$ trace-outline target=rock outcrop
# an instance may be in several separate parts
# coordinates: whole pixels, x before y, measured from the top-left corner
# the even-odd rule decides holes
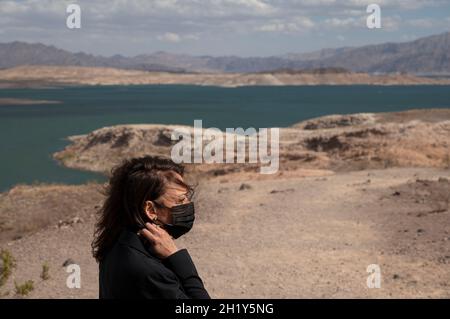
[[[280,129],[280,171],[291,171],[300,169],[353,170],[372,168],[405,167],[433,167],[446,168],[450,166],[450,109],[437,109],[435,110],[418,110],[394,113],[339,115],[328,116],[305,121],[289,127]],[[123,159],[148,154],[170,156],[172,147],[175,142],[171,140],[171,132],[177,128],[184,128],[192,133],[193,127],[170,125],[124,125],[102,128],[86,135],[71,137],[71,144],[53,156],[68,167],[106,173]],[[211,174],[215,176],[248,171],[256,171],[259,166],[255,164],[197,164],[190,167],[198,172]]]

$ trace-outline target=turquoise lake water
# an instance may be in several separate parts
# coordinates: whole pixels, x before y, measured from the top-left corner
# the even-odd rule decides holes
[[[376,112],[397,111],[416,108],[450,108],[450,86],[319,86],[247,87],[233,88],[205,87],[186,85],[156,85],[152,86],[117,86],[34,89],[0,89],[0,98],[17,98],[61,101],[61,104],[25,105],[0,105],[0,192],[18,183],[53,182],[76,184],[92,180],[104,180],[101,175],[68,169],[58,165],[51,157],[52,153],[62,149],[67,145],[67,136],[87,133],[101,127],[119,124],[138,123],[182,124],[193,125],[194,119],[203,119],[203,127],[217,127],[221,129],[228,127],[279,127],[288,126],[308,118],[331,114],[342,114],[362,112]]]

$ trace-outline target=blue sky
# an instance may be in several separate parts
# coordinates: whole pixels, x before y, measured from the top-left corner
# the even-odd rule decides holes
[[[200,55],[217,55],[262,56],[278,55],[293,52],[307,52],[330,47],[358,46],[366,44],[409,41],[424,36],[450,31],[450,0],[233,0],[83,0],[75,1],[53,0],[0,0],[0,42],[19,41],[40,42],[76,52],[80,51],[110,56],[115,54],[132,55],[162,51]],[[75,2],[81,6],[82,29],[71,30],[66,27],[66,6]],[[382,11],[382,29],[367,29],[366,24],[366,6],[372,3],[378,4]]]

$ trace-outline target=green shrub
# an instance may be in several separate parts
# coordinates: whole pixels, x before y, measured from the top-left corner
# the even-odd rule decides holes
[[[49,271],[49,266],[47,262],[45,262],[42,266],[41,278],[44,280],[48,280],[50,278]]]
[[[16,295],[17,294],[23,296],[25,296],[29,294],[30,292],[34,290],[34,282],[31,280],[27,280],[26,282],[20,285],[15,282]]]
[[[6,250],[1,250],[0,253],[0,287],[4,285],[10,276],[11,276],[13,268],[15,268],[16,264],[14,258],[10,252]]]

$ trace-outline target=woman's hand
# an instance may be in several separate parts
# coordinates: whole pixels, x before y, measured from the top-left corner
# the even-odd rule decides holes
[[[149,241],[156,255],[160,258],[165,258],[169,256],[178,251],[174,241],[170,235],[162,228],[150,223],[145,223],[146,228],[140,230],[139,234],[145,238]]]

